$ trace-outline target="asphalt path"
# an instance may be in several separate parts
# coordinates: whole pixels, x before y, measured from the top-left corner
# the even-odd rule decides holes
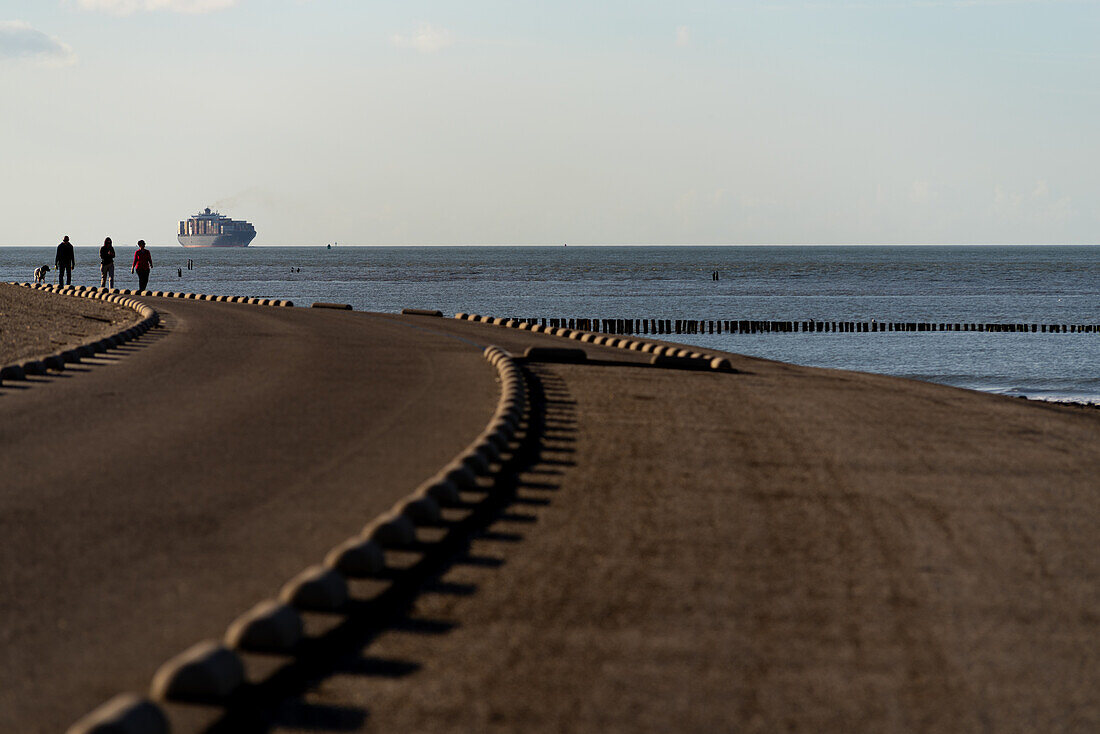
[[[331,675],[273,713],[272,731],[817,732],[1097,731],[1100,727],[1100,554],[1100,410],[1048,405],[890,377],[808,368],[730,355],[737,372],[686,371],[639,364],[638,353],[559,341],[588,351],[589,364],[526,363],[537,423],[531,448],[513,481],[517,500],[436,580],[429,582],[405,618],[332,667]],[[451,320],[438,328],[517,351],[547,338],[525,332]]]
[[[587,364],[523,363],[532,403],[512,467],[497,479],[515,498],[416,598],[407,611],[290,698],[265,700],[256,724],[273,731],[1093,731],[1100,727],[1100,557],[1092,550],[1100,531],[1100,411],[1026,402],[890,377],[806,368],[729,355],[736,372],[690,371],[649,365],[642,354],[454,320],[164,301],[168,326],[111,363],[0,394],[0,443],[4,464],[0,500],[5,598],[0,603],[0,730],[55,730],[119,690],[143,690],[156,663],[198,640],[221,635],[227,622],[411,489],[480,432],[493,406],[496,388],[474,345],[497,344],[518,354],[531,344],[584,347]]]
[[[474,340],[432,331],[430,320],[317,309],[294,309],[149,298],[166,325],[129,345],[52,376],[0,388],[0,731],[58,731],[119,691],[145,691],[158,664],[199,640],[221,637],[228,622],[260,600],[276,595],[282,584],[383,511],[450,460],[485,427],[498,397],[495,376]]]

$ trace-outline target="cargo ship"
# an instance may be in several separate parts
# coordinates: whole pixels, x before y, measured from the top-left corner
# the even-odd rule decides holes
[[[207,207],[204,211],[179,222],[178,241],[183,247],[247,247],[256,235],[255,227],[247,221],[233,220]]]

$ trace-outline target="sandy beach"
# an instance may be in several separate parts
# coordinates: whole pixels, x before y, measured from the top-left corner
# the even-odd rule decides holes
[[[1100,562],[1091,549],[1100,529],[1100,414],[887,377],[814,369],[729,355],[735,372],[695,371],[649,365],[648,355],[454,319],[142,298],[160,313],[164,327],[77,369],[0,387],[0,528],[5,536],[0,575],[10,593],[0,605],[0,729],[56,732],[119,691],[146,692],[151,674],[165,659],[198,641],[221,636],[227,624],[445,465],[486,426],[500,389],[480,350],[494,344],[519,355],[532,345],[584,347],[588,363],[522,362],[530,403],[521,437],[493,478],[504,503],[418,582],[401,613],[379,620],[357,643],[308,663],[236,709],[166,707],[180,730],[227,714],[237,730],[316,731],[1086,731],[1099,727]],[[36,293],[64,313],[77,300]],[[6,330],[38,318],[15,313]]]
[[[0,283],[0,365],[19,361],[39,358],[47,354],[118,331],[136,322],[139,318],[134,311],[117,305],[89,299],[61,298],[51,294],[11,285],[7,283]]]

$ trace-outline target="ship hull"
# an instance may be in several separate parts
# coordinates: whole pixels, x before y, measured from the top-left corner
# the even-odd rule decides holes
[[[256,236],[256,232],[246,232],[215,235],[178,235],[177,239],[182,246],[191,248],[212,247],[247,247]]]

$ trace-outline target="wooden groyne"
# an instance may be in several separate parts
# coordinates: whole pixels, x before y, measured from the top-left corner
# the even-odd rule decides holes
[[[664,335],[681,334],[750,334],[928,332],[1044,333],[1100,333],[1100,324],[1005,323],[1001,322],[967,322],[833,321],[805,320],[795,321],[777,320],[713,320],[645,319],[559,318],[516,318],[515,320],[549,327],[574,329],[612,334]]]

